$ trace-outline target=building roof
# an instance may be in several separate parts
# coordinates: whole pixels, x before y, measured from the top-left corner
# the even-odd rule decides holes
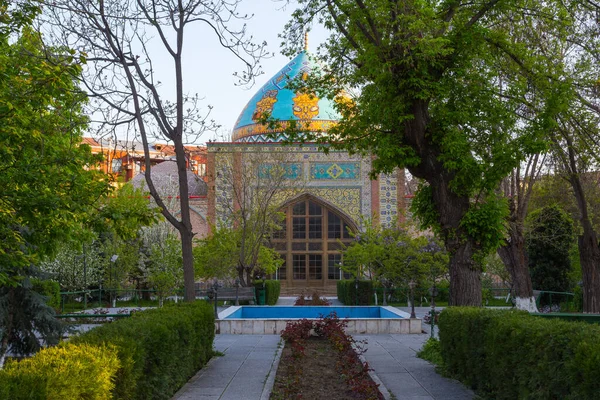
[[[232,141],[245,142],[275,142],[285,140],[283,133],[290,121],[298,121],[303,130],[314,132],[325,132],[341,117],[335,110],[333,101],[326,98],[321,98],[305,93],[297,93],[287,88],[287,83],[306,74],[317,73],[322,69],[307,51],[302,51],[262,87],[251,99],[241,113],[233,129]],[[257,121],[266,114],[279,121],[278,127],[271,129]],[[276,139],[267,138],[265,133],[280,133]]]
[[[164,161],[151,168],[151,178],[160,195],[163,196],[179,196],[178,178],[177,165],[175,161]],[[206,196],[208,191],[207,184],[199,177],[191,171],[187,171],[187,177],[190,196]],[[147,191],[147,186],[144,173],[140,173],[133,178],[130,182],[136,187],[140,187]]]

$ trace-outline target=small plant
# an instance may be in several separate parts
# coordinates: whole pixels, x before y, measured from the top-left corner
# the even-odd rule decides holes
[[[417,354],[418,357],[439,366],[443,365],[443,360],[441,354],[441,349],[439,340],[435,338],[430,338],[425,343],[422,348]]]
[[[316,291],[313,293],[311,298],[307,298],[304,293],[298,296],[294,304],[296,306],[328,306],[332,304],[325,298],[321,298],[319,293]]]

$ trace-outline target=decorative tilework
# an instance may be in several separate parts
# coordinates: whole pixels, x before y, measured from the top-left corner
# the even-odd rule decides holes
[[[391,175],[383,174],[379,176],[380,192],[380,220],[382,225],[386,227],[394,226],[397,221],[398,214],[397,203],[398,205],[397,190],[397,171],[394,171]]]
[[[278,143],[261,144],[247,143],[208,143],[208,153],[216,153],[216,158],[229,155],[237,151],[262,154],[264,164],[275,163],[269,160],[269,154],[285,153],[290,164],[299,166],[299,179],[289,182],[295,186],[288,187],[276,196],[275,202],[281,204],[303,193],[309,193],[322,199],[338,208],[359,225],[362,217],[370,217],[372,212],[371,203],[371,182],[368,174],[371,169],[371,158],[333,150],[326,154],[322,153],[316,145],[312,144],[288,146],[283,146]],[[352,176],[352,178],[334,178],[328,175],[326,179],[313,179],[312,166],[317,164],[327,165],[327,170],[334,165],[343,168],[351,166],[351,171],[346,171],[343,176]],[[217,181],[215,194],[223,200],[226,205],[229,201],[221,184]],[[217,218],[223,220],[220,216],[226,207],[221,207],[217,204],[216,214]],[[391,211],[395,211],[395,203],[389,203]],[[391,178],[390,185],[395,183],[395,178]],[[331,169],[334,176],[339,175]],[[388,210],[384,206],[380,210]],[[328,174],[325,169],[324,174]]]
[[[264,163],[259,166],[258,174],[259,178],[266,178],[270,177],[272,169],[276,166],[281,165],[285,170],[284,177],[287,179],[296,179],[300,178],[302,171],[302,164],[298,163],[288,163],[278,164],[268,163]]]
[[[361,188],[349,188],[311,188],[310,193],[325,200],[331,204],[336,206],[347,215],[352,218],[354,222],[358,224],[362,215],[361,210],[362,209]]]
[[[360,179],[360,163],[357,162],[353,163],[338,163],[335,162],[331,163],[310,163],[310,177],[312,180],[351,179]]]

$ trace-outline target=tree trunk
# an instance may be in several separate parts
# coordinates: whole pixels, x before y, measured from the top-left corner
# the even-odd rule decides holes
[[[188,302],[195,301],[195,277],[192,248],[192,242],[193,236],[192,232],[184,229],[180,231],[181,237],[183,267],[184,279],[184,300]]]
[[[481,271],[479,267],[473,260],[473,248],[470,241],[465,241],[456,247],[450,239],[450,247],[454,249],[450,257],[449,274],[450,272],[450,287],[449,306],[482,306],[482,301]]]
[[[497,251],[511,277],[513,288],[513,295],[515,299],[515,307],[530,312],[538,312],[532,286],[527,259],[525,253],[524,236],[521,230],[513,226],[509,227],[509,240],[507,244],[499,248]]]
[[[584,229],[584,233],[579,238],[578,243],[580,255],[580,261],[582,270],[583,292],[583,313],[600,313],[600,274],[598,268],[600,264],[600,251],[597,238],[593,229]]]
[[[428,101],[422,100],[416,100],[412,108],[415,118],[405,124],[404,140],[415,149],[421,158],[421,162],[415,166],[409,166],[408,170],[415,176],[428,182],[431,188],[433,205],[437,214],[437,222],[440,228],[446,249],[450,255],[449,271],[450,275],[450,292],[449,305],[458,306],[482,306],[481,269],[472,258],[477,249],[476,238],[470,237],[461,226],[461,222],[471,206],[471,199],[468,195],[456,193],[452,188],[452,183],[456,173],[446,169],[440,159],[438,146],[430,142],[430,134],[426,134],[430,120],[428,109]]]

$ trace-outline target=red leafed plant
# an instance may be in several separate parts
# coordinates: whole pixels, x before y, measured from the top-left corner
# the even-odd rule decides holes
[[[319,293],[316,291],[313,293],[311,298],[307,298],[304,293],[303,293],[296,298],[294,305],[297,306],[328,306],[332,304],[325,298],[321,298]]]
[[[345,332],[347,321],[339,319],[334,311],[327,316],[314,321],[304,319],[294,322],[289,322],[282,332],[282,337],[292,349],[291,358],[298,359],[304,357],[304,352],[307,340],[312,336],[322,337],[328,340],[337,352],[336,368],[338,373],[343,376],[350,389],[362,399],[373,400],[384,399],[378,389],[378,385],[374,383],[368,374],[370,370],[368,363],[360,361],[360,355],[365,352],[362,341],[358,342]],[[299,363],[294,363],[293,379],[286,383],[285,392],[286,398],[298,398],[302,396],[296,392],[302,373]]]

